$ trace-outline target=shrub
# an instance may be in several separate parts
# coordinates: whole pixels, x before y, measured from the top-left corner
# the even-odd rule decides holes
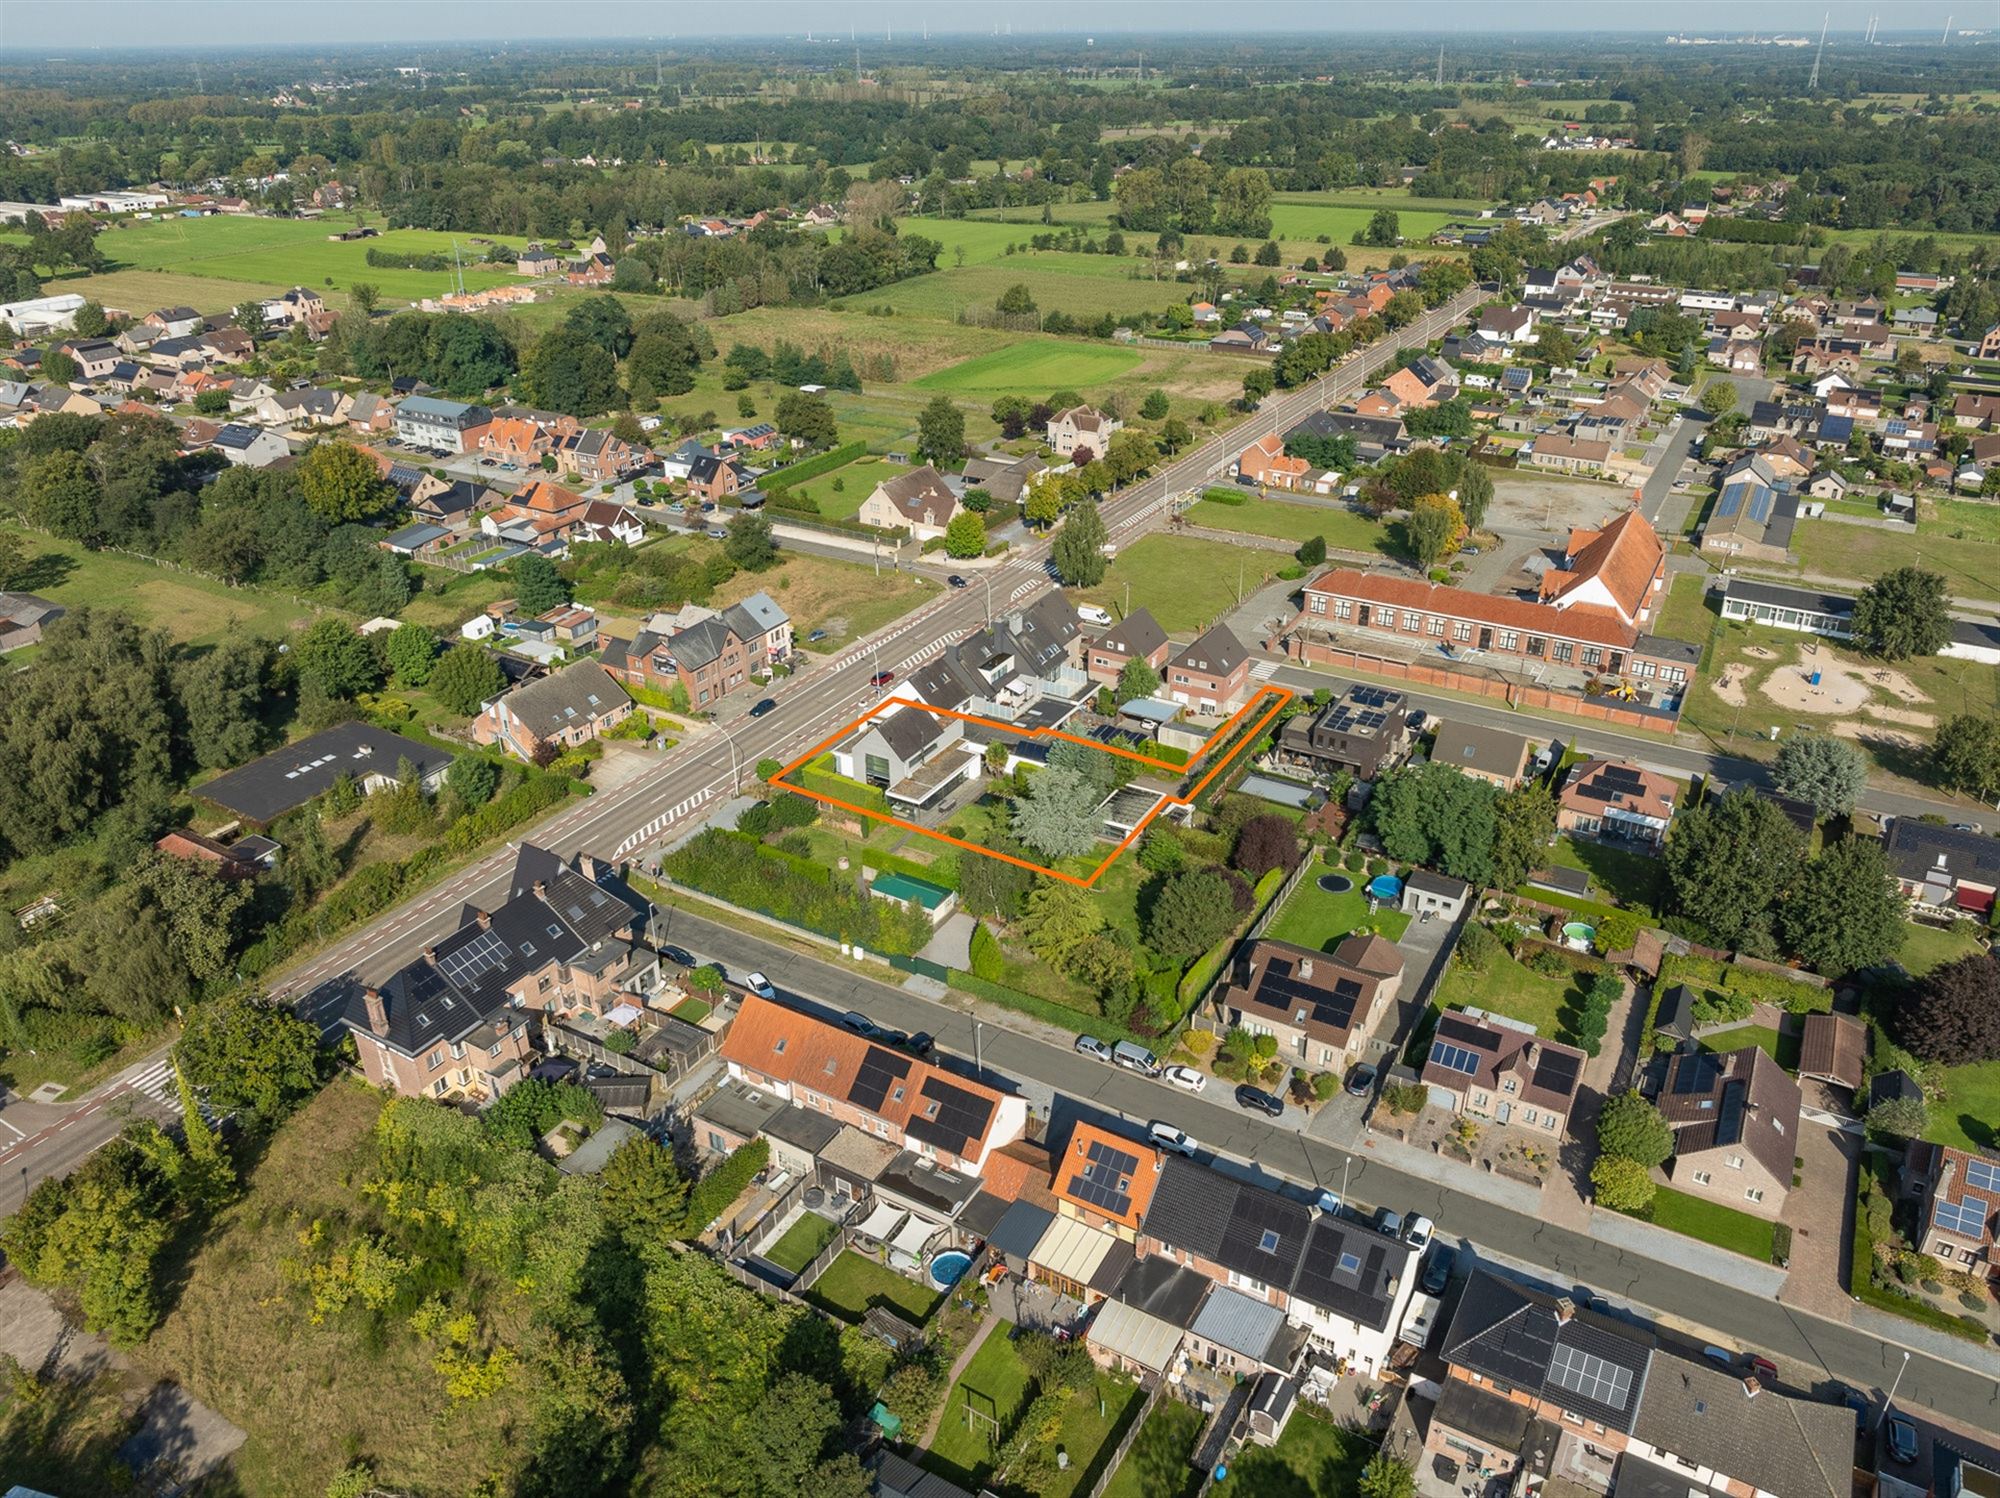
[[[1005,975],[1005,959],[998,942],[983,922],[976,925],[969,943],[969,960],[972,973],[986,982],[999,982]]]
[[[1475,922],[1467,924],[1460,936],[1456,951],[1457,959],[1471,972],[1484,974],[1502,950],[1502,944],[1490,929]]]
[[[1774,1264],[1787,1265],[1791,1255],[1793,1232],[1789,1225],[1780,1223],[1774,1226],[1772,1239],[1771,1260]]]

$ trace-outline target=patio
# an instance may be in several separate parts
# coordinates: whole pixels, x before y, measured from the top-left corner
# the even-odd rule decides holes
[[[1405,1142],[1478,1170],[1538,1187],[1545,1184],[1557,1162],[1562,1140],[1543,1131],[1455,1114],[1432,1104],[1408,1121],[1398,1117],[1393,1122],[1405,1131]]]
[[[994,1312],[1002,1319],[1022,1328],[1053,1333],[1072,1329],[1085,1310],[1080,1302],[1045,1285],[1009,1273],[989,1287],[989,1299]]]

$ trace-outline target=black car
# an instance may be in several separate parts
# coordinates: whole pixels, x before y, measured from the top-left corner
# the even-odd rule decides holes
[[[841,1016],[840,1023],[858,1035],[871,1038],[877,1033],[877,1028],[872,1021],[858,1011],[849,1011]]]
[[[919,1031],[909,1036],[904,1043],[905,1048],[920,1057],[928,1056],[935,1047],[935,1039],[927,1032]]]
[[[1282,1117],[1285,1105],[1280,1098],[1248,1084],[1242,1084],[1236,1089],[1235,1100],[1240,1107],[1264,1113],[1273,1118]]]
[[[1443,1294],[1449,1283],[1454,1266],[1456,1255],[1454,1250],[1441,1244],[1433,1246],[1423,1265],[1420,1277],[1420,1286],[1424,1293],[1435,1296]]]
[[[897,1047],[907,1046],[909,1039],[908,1033],[896,1029],[878,1028],[872,1038],[877,1040],[886,1045]]]
[[[774,699],[765,698],[760,700],[749,709],[748,716],[752,718],[759,718],[774,710],[778,706]]]
[[[1916,1427],[1908,1418],[1898,1412],[1890,1415],[1886,1423],[1888,1449],[1892,1457],[1900,1464],[1913,1464],[1919,1455],[1919,1442]]]
[[[961,589],[969,586],[967,579],[961,575],[953,574],[948,576],[947,581],[949,587],[955,589]]]
[[[665,945],[660,948],[660,955],[670,961],[684,968],[692,969],[699,965],[696,958],[684,948],[672,945]]]

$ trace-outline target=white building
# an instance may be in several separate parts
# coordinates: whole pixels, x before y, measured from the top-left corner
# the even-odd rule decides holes
[[[0,304],[0,319],[23,337],[35,337],[43,334],[73,328],[76,313],[87,299],[77,292],[56,295]]]

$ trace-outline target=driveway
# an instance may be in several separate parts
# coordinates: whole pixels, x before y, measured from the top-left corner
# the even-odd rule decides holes
[[[1780,1219],[1793,1229],[1790,1269],[1779,1298],[1783,1303],[1838,1320],[1848,1319],[1853,1303],[1846,1290],[1845,1264],[1851,1246],[1855,1189],[1855,1171],[1861,1145],[1859,1136],[1820,1119],[1834,1116],[1826,1106],[1833,1101],[1819,1083],[1804,1082],[1808,1112],[1800,1118],[1799,1157],[1804,1160],[1801,1185],[1789,1193]]]

